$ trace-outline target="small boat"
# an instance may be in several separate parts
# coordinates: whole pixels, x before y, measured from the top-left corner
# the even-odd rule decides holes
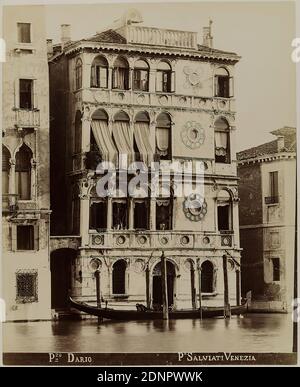
[[[143,304],[136,304],[137,310],[118,310],[110,308],[101,308],[87,304],[87,303],[76,301],[70,297],[70,302],[71,306],[80,311],[92,315],[107,319],[126,321],[133,320],[154,320],[163,319],[163,312],[160,310],[158,311],[146,308]],[[197,319],[201,318],[201,312],[202,312],[202,318],[207,318],[224,317],[224,307],[203,307],[200,313],[200,309],[189,309],[169,310],[169,319]],[[241,305],[231,307],[231,315],[240,315],[246,313],[248,302],[247,300]]]

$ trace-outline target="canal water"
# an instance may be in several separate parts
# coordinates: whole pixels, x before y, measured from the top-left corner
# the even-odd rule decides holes
[[[102,352],[108,353],[145,352],[277,352],[292,352],[292,322],[291,315],[279,314],[249,314],[241,317],[234,316],[230,319],[186,320],[127,322],[117,322],[107,321],[99,325],[96,320],[50,322],[52,321],[20,323],[7,322],[2,324],[3,346],[4,352]]]

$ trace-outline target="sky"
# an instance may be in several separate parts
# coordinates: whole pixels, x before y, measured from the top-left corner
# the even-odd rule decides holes
[[[117,4],[51,5],[46,5],[46,27],[47,37],[58,43],[60,39],[60,24],[71,24],[71,30],[72,40],[89,37],[111,25],[113,21],[121,17],[128,8],[134,8],[140,11],[143,17],[145,26],[168,28],[198,32],[198,43],[202,42],[202,28],[207,25],[210,17],[213,21],[212,28],[215,48],[235,52],[243,58],[236,67],[236,75],[234,80],[237,117],[237,151],[245,149],[275,139],[269,132],[284,126],[296,126],[296,66],[291,59],[292,48],[291,43],[296,36],[295,27],[295,6],[293,2],[206,2],[161,3],[147,3],[135,2],[134,4],[124,3]]]

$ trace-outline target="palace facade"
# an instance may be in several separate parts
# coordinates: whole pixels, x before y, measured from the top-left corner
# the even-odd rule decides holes
[[[240,225],[241,245],[243,249],[242,282],[243,293],[252,290],[252,309],[257,310],[270,311],[274,310],[286,312],[292,308],[292,301],[294,297],[294,285],[296,212],[296,128],[284,127],[270,132],[277,138],[272,141],[237,153],[238,161],[239,190],[241,199],[240,206]]]
[[[202,45],[197,44],[197,33],[148,27],[143,26],[141,16],[135,11],[127,13],[115,27],[78,41],[71,41],[70,25],[62,25],[61,45],[48,45],[50,82],[51,148],[51,200],[52,206],[51,249],[52,309],[58,311],[66,308],[69,293],[78,299],[91,302],[96,300],[95,270],[101,270],[101,296],[110,306],[132,308],[137,301],[152,306],[161,304],[161,278],[160,257],[163,250],[167,258],[168,304],[175,307],[197,307],[200,285],[203,304],[222,305],[224,301],[223,256],[227,257],[230,303],[240,302],[240,260],[237,175],[235,145],[235,103],[233,85],[235,66],[240,58],[234,53],[214,49],[212,43],[211,26],[204,28]],[[178,197],[174,195],[175,178],[172,174],[168,196],[133,198],[126,195],[99,197],[96,188],[99,177],[95,171],[98,162],[105,161],[116,164],[124,153],[128,162],[143,161],[148,167],[153,160],[165,166],[170,162],[178,162],[183,168],[188,161],[193,164],[188,179],[194,183],[196,176],[196,162],[201,161],[204,166],[204,190],[191,197]],[[159,187],[165,187],[164,174],[159,174]],[[134,171],[127,176],[128,182],[135,177]],[[121,170],[117,168],[117,179],[121,178]],[[186,204],[190,201],[197,205],[192,208]]]
[[[13,7],[5,6],[3,10],[3,36],[6,43],[6,61],[3,65],[2,114],[2,276],[2,297],[6,301],[6,320],[51,319],[51,309],[49,249],[50,219],[49,160],[49,85],[44,10],[42,6],[21,6]]]

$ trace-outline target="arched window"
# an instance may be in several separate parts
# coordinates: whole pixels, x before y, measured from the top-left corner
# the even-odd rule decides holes
[[[214,126],[215,130],[215,162],[218,163],[230,163],[230,144],[229,125],[226,119],[222,118],[218,118],[215,122]]]
[[[166,113],[162,113],[158,116],[157,120],[156,131],[156,151],[155,153],[159,154],[161,160],[171,160],[172,156],[171,147],[171,121],[170,116]]]
[[[2,194],[8,194],[9,192],[9,180],[10,162],[10,154],[8,149],[3,145],[2,146]]]
[[[127,157],[127,160],[129,164],[133,161],[134,156],[133,145],[133,139],[132,132],[130,128],[130,120],[128,114],[123,111],[119,111],[114,117],[113,128],[113,140],[117,149],[118,153],[123,157]]]
[[[152,161],[153,157],[153,151],[150,142],[150,131],[149,127],[150,121],[148,114],[145,112],[140,112],[135,116],[134,133],[134,143],[135,161],[142,161],[148,165]]]
[[[90,152],[87,153],[86,158],[86,165],[87,169],[95,169],[101,161],[108,161],[113,159],[115,152],[112,142],[111,135],[109,131],[108,124],[108,116],[105,110],[99,109],[93,113],[92,118],[91,128],[90,145]]]
[[[120,57],[119,57],[115,60],[114,64],[112,76],[112,89],[128,90],[129,88],[129,67],[128,63],[124,58]]]
[[[166,62],[165,61],[161,61],[158,66],[156,76],[156,91],[159,92],[166,92],[166,93],[170,92],[174,92],[174,72],[172,72],[171,66]]]
[[[103,57],[101,56],[97,56],[94,60],[91,67],[91,87],[102,88],[107,88],[108,86],[108,64],[107,60]]]
[[[18,195],[20,200],[31,200],[31,160],[33,156],[30,149],[27,145],[23,144],[20,148],[16,155],[15,176],[15,182],[16,192]]]
[[[217,213],[218,229],[220,232],[225,231],[230,231],[232,228],[232,222],[231,197],[228,191],[224,190],[222,190],[218,193],[217,200]]]
[[[139,91],[148,91],[149,87],[149,68],[148,63],[143,60],[138,60],[135,64],[133,75],[133,89]]]
[[[126,262],[122,259],[117,261],[116,261],[113,266],[112,277],[112,288],[113,294],[118,295],[122,295],[126,294],[125,278],[126,268]]]
[[[77,90],[81,88],[82,88],[82,62],[80,58],[78,58],[76,62],[75,69],[75,89]]]
[[[213,293],[214,291],[214,268],[213,263],[207,260],[202,263],[201,268],[201,292],[204,293]]]
[[[221,67],[220,67],[216,70],[215,75],[215,97],[219,97],[226,98],[232,97],[232,93],[233,89],[232,84],[232,77],[230,77],[229,73],[225,68]]]

